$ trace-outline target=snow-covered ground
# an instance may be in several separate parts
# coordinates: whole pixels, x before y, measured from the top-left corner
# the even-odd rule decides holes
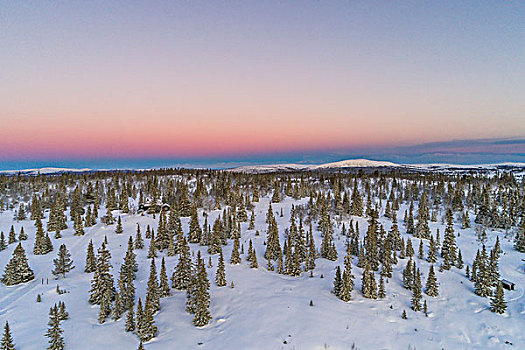
[[[242,223],[242,242],[246,253],[251,238],[257,251],[259,269],[251,269],[243,254],[242,265],[229,265],[232,241],[224,249],[228,287],[218,287],[213,284],[218,256],[213,256],[213,267],[209,269],[212,323],[202,328],[193,327],[192,316],[185,312],[186,293],[172,289],[172,296],[161,299],[161,311],[154,316],[160,335],[144,345],[147,349],[350,349],[353,343],[360,349],[525,349],[525,280],[523,254],[514,250],[510,239],[502,232],[488,232],[487,249],[493,246],[496,236],[500,236],[503,252],[500,261],[501,276],[516,283],[516,290],[504,292],[509,307],[503,316],[489,311],[489,299],[473,294],[473,285],[465,276],[464,271],[455,268],[441,273],[436,270],[440,295],[436,299],[423,295],[428,304],[429,316],[410,310],[411,291],[403,288],[401,272],[408,259],[401,259],[394,268],[393,277],[386,285],[387,297],[381,300],[365,299],[361,294],[361,269],[354,264],[355,286],[350,302],[345,303],[331,293],[335,267],[344,263],[345,238],[340,235],[340,227],[335,228],[335,239],[339,255],[337,262],[319,259],[312,279],[306,272],[299,277],[284,276],[267,270],[263,259],[266,228],[265,218],[270,198],[262,198],[255,206],[257,237],[254,230],[247,230],[248,223]],[[12,287],[0,286],[0,323],[9,320],[18,349],[44,349],[47,345],[46,333],[49,308],[60,300],[65,302],[71,318],[62,323],[67,349],[100,349],[109,347],[115,349],[136,349],[139,341],[136,335],[124,331],[125,316],[119,321],[108,320],[100,326],[97,321],[99,307],[88,304],[91,275],[83,271],[87,244],[92,239],[97,249],[107,235],[112,256],[113,273],[116,278],[127,247],[128,236],[135,236],[137,222],[144,232],[147,224],[156,230],[158,221],[149,216],[121,214],[125,233],[116,235],[115,227],[101,224],[86,229],[85,237],[73,236],[72,222],[59,240],[52,238],[55,250],[47,255],[37,256],[32,254],[35,232],[34,221],[14,222],[16,233],[23,226],[30,239],[23,243],[31,267],[35,273],[35,281]],[[63,279],[55,280],[50,271],[60,243],[65,243],[70,251],[76,268]],[[471,263],[479,247],[474,229],[461,230],[456,224],[457,243],[462,252],[465,263]],[[150,264],[146,257],[149,240],[145,240],[145,249],[136,250],[139,269],[135,283],[137,290],[136,296],[144,299]],[[297,201],[287,198],[281,203],[273,204],[282,242],[289,223],[291,205]],[[13,212],[0,212],[0,230],[7,234],[13,222]],[[179,258],[160,253],[156,263],[160,270],[160,257],[165,256],[169,278]],[[16,246],[12,244],[0,254],[0,269],[7,264]],[[429,263],[415,259],[423,274],[423,285],[428,273]],[[192,244],[192,252],[200,251],[208,262],[207,248]],[[361,237],[367,229],[366,219],[358,218]],[[442,239],[445,226],[430,222],[433,235],[439,226]],[[211,224],[221,211],[210,212],[208,220]],[[57,284],[69,292],[59,296],[56,291]],[[188,232],[189,218],[182,218],[184,231]],[[391,222],[381,216],[381,221],[388,231]],[[316,231],[316,246],[321,244],[320,234]],[[408,319],[401,319],[402,310],[407,311]],[[401,223],[400,228],[404,237],[409,237]],[[35,302],[39,292],[42,296],[42,303]],[[413,244],[416,251],[419,243],[414,237]],[[285,217],[278,216],[282,207]],[[424,240],[426,253],[429,241]],[[236,285],[233,289],[229,287],[231,281]]]

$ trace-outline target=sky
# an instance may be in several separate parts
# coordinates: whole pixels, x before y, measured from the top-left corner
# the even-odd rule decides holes
[[[323,162],[361,156],[407,163],[427,162],[478,163],[525,160],[525,1],[194,1],[104,1],[0,1],[0,169],[53,165],[69,166],[124,167],[150,165],[285,162]]]

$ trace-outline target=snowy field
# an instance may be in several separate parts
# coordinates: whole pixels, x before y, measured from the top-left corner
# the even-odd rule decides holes
[[[353,344],[359,349],[525,349],[524,255],[513,249],[511,235],[496,231],[488,231],[487,249],[491,249],[498,235],[504,252],[500,259],[500,276],[516,283],[516,291],[504,291],[508,307],[503,316],[489,311],[489,298],[475,296],[473,283],[465,277],[465,271],[452,267],[450,271],[436,272],[440,295],[435,298],[422,294],[428,304],[429,316],[410,310],[411,291],[402,287],[402,271],[408,259],[400,259],[386,287],[386,298],[377,300],[365,299],[361,294],[361,269],[353,262],[355,284],[351,302],[342,302],[332,292],[335,266],[342,266],[345,253],[345,238],[340,235],[340,227],[335,227],[335,240],[339,259],[334,262],[319,257],[312,279],[305,271],[298,277],[285,276],[267,270],[264,257],[266,230],[265,221],[269,198],[263,198],[255,204],[256,228],[261,234],[257,237],[254,230],[247,230],[248,223],[242,223],[243,262],[239,265],[229,265],[232,241],[223,247],[228,285],[224,288],[213,284],[218,255],[213,256],[213,267],[207,269],[211,285],[211,313],[213,318],[208,326],[197,328],[192,323],[192,316],[185,311],[186,292],[172,289],[172,296],[161,299],[161,311],[154,316],[160,335],[145,344],[145,349],[351,349]],[[99,222],[95,226],[86,228],[84,237],[73,236],[73,226],[70,221],[60,240],[53,239],[54,250],[50,254],[37,256],[32,253],[35,234],[34,221],[13,222],[13,211],[0,212],[0,230],[7,235],[13,223],[18,235],[22,225],[29,237],[23,244],[31,267],[35,273],[35,281],[11,287],[0,284],[0,322],[9,321],[17,349],[44,349],[47,345],[46,333],[49,308],[59,301],[65,301],[70,318],[62,323],[67,349],[137,349],[139,341],[136,335],[124,331],[125,316],[120,321],[107,320],[102,326],[97,320],[99,306],[88,304],[91,275],[84,272],[86,248],[92,238],[96,250],[107,236],[112,257],[113,275],[117,278],[130,236],[135,237],[137,222],[144,234],[147,224],[156,230],[158,223],[151,215],[121,214],[124,234],[115,234],[115,225],[106,226]],[[463,230],[456,224],[457,243],[466,264],[471,264],[479,245],[474,228]],[[60,243],[65,243],[70,251],[76,268],[64,278],[56,280],[51,272]],[[146,257],[149,240],[145,239],[145,248],[136,251],[139,270],[135,283],[137,297],[145,297],[150,262]],[[306,203],[308,198],[297,202],[287,196],[281,203],[273,203],[282,244],[285,230],[289,225],[291,204]],[[257,252],[259,269],[251,269],[245,259],[250,238]],[[156,261],[159,272],[161,256],[165,257],[169,278],[179,256],[169,257],[163,252]],[[0,268],[4,268],[17,244],[12,244],[0,254]],[[428,274],[429,262],[414,257],[422,272],[423,285]],[[192,252],[200,250],[208,264],[207,248],[191,243]],[[432,234],[439,228],[443,238],[444,224],[430,222]],[[368,225],[365,218],[358,218],[362,238]],[[222,211],[212,211],[207,221],[211,223]],[[379,217],[386,230],[390,228],[391,220]],[[184,232],[188,232],[189,218],[182,218]],[[318,248],[322,241],[319,232],[315,231],[315,241]],[[57,284],[69,293],[59,295],[56,291]],[[400,219],[400,229],[405,239],[413,236],[407,235]],[[418,239],[413,238],[413,245],[417,255]],[[42,303],[36,303],[37,294],[42,294]],[[407,320],[400,318],[404,309],[407,313]],[[398,213],[403,213],[406,207],[402,205]],[[426,253],[429,241],[424,240]],[[201,226],[204,219],[200,210]],[[284,217],[279,216],[282,207]],[[235,288],[229,288],[233,280]]]

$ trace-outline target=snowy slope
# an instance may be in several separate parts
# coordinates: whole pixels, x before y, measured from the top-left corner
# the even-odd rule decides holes
[[[262,234],[256,237],[254,230],[247,230],[248,223],[242,223],[242,242],[246,253],[249,240],[253,241],[259,261],[259,269],[250,269],[244,254],[242,264],[233,266],[228,263],[232,247],[231,241],[224,248],[228,285],[233,280],[235,288],[215,286],[213,282],[218,256],[212,256],[213,267],[209,269],[212,321],[207,327],[197,328],[192,325],[192,317],[184,311],[186,297],[184,292],[172,290],[172,296],[161,300],[161,311],[154,317],[160,334],[144,346],[148,350],[173,349],[349,349],[353,342],[360,349],[525,349],[525,311],[523,255],[513,249],[511,239],[502,232],[489,232],[488,250],[493,246],[496,236],[500,236],[504,253],[500,260],[501,276],[516,282],[516,291],[504,293],[509,307],[503,316],[489,312],[489,299],[475,296],[472,283],[464,276],[464,271],[455,268],[443,273],[436,272],[440,288],[440,296],[436,298],[424,296],[428,303],[429,318],[410,309],[411,292],[401,286],[401,272],[408,259],[403,259],[394,267],[393,278],[386,284],[387,296],[384,300],[364,299],[360,293],[362,269],[356,267],[355,259],[352,272],[356,277],[352,300],[347,303],[340,301],[331,292],[335,266],[344,264],[345,238],[340,235],[340,227],[335,228],[335,242],[340,256],[336,262],[318,258],[313,279],[305,272],[299,277],[284,276],[267,270],[263,259],[266,224],[264,220],[270,198],[262,198],[255,208],[256,227]],[[47,326],[49,307],[61,299],[66,303],[71,318],[62,323],[67,349],[83,350],[106,348],[108,343],[119,349],[137,349],[138,337],[124,331],[124,319],[117,321],[109,320],[101,326],[97,321],[98,307],[88,303],[91,274],[83,273],[86,246],[91,238],[97,249],[107,235],[112,256],[113,274],[117,275],[126,249],[128,237],[135,235],[136,225],[158,227],[158,217],[122,214],[124,234],[114,234],[114,226],[97,225],[86,229],[86,236],[74,237],[71,221],[60,240],[52,238],[55,250],[44,256],[32,255],[35,229],[31,220],[13,223],[17,234],[23,225],[30,239],[22,243],[36,276],[36,280],[10,288],[0,284],[0,323],[9,320],[17,347],[26,350],[46,348],[47,340],[44,336]],[[63,279],[53,280],[52,263],[60,243],[65,243],[71,252],[76,268]],[[479,246],[473,229],[461,230],[456,224],[457,242],[466,262],[471,262]],[[144,298],[149,271],[147,248],[136,250],[139,269],[136,282],[137,296]],[[308,197],[298,202],[287,197],[282,203],[272,204],[276,214],[283,208],[284,216],[276,215],[282,244],[284,240],[284,230],[289,224],[291,204],[306,204]],[[13,221],[11,211],[0,213],[0,230],[7,234]],[[169,276],[179,258],[160,253],[157,261],[157,272],[160,268],[160,257],[165,256]],[[0,254],[0,269],[6,265],[16,245],[12,244]],[[423,274],[423,284],[430,266],[426,261],[415,258]],[[353,218],[359,222],[361,239],[367,227],[365,218]],[[207,263],[208,255],[205,248],[192,243],[191,251],[201,250]],[[59,295],[55,292],[56,283],[71,293]],[[432,233],[438,228],[444,233],[444,225],[430,222]],[[183,218],[183,232],[188,232],[189,218]],[[221,211],[212,211],[208,219],[211,223]],[[321,241],[320,233],[315,230],[315,242],[318,247]],[[391,222],[382,217],[381,221],[388,231]],[[34,302],[38,293],[44,294],[42,303]],[[408,320],[400,318],[403,308],[407,311]],[[405,234],[402,224],[400,230],[405,238],[413,236]],[[419,241],[412,238],[416,252]],[[514,346],[505,345],[505,341],[513,342]],[[426,254],[429,242],[424,240]]]
[[[370,168],[379,167],[399,167],[400,165],[391,162],[383,161],[376,161],[365,159],[353,159],[349,160],[345,160],[337,162],[323,164],[309,167],[310,170],[326,169],[345,168],[357,167],[358,168],[363,168],[372,167]]]
[[[80,169],[68,168],[43,167],[45,168],[32,169],[10,170],[0,171],[0,174],[4,174],[15,175],[19,173],[23,175],[36,175],[40,174],[45,175],[65,173],[84,172],[91,171],[91,169],[85,168]]]

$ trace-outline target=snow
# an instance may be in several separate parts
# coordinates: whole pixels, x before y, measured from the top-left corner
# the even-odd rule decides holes
[[[39,173],[43,175],[45,174],[49,175],[50,174],[66,173],[81,172],[86,172],[91,171],[91,169],[85,168],[78,169],[72,168],[63,168],[47,167],[42,168],[28,169],[14,170],[10,170],[0,171],[0,173],[4,174],[15,175],[19,173],[23,175],[38,175]]]
[[[263,257],[266,226],[265,219],[269,201],[267,197],[255,205],[256,227],[262,235],[256,236],[254,230],[247,230],[248,223],[242,223],[242,243],[246,252],[251,238],[257,251],[259,269],[251,269],[243,254],[243,262],[235,267],[229,264],[232,242],[223,248],[226,264],[227,287],[216,287],[213,282],[218,258],[213,255],[213,268],[209,269],[212,322],[207,326],[199,328],[192,326],[192,316],[184,312],[186,293],[172,289],[172,296],[161,300],[161,311],[154,317],[160,334],[144,346],[147,350],[172,349],[349,349],[354,342],[358,349],[493,349],[511,348],[505,342],[512,342],[514,349],[525,349],[525,311],[523,255],[512,248],[511,236],[506,237],[504,232],[488,231],[487,250],[493,246],[496,236],[500,237],[503,253],[500,260],[501,277],[516,283],[516,291],[505,291],[508,308],[502,316],[489,311],[489,299],[475,296],[471,282],[456,268],[440,273],[436,267],[440,295],[436,298],[424,296],[428,303],[429,318],[410,309],[411,292],[402,287],[401,273],[408,259],[401,259],[394,268],[393,277],[386,286],[387,296],[384,300],[367,300],[360,294],[361,269],[353,265],[353,273],[356,277],[352,300],[347,303],[340,301],[331,292],[335,266],[344,264],[345,238],[339,235],[340,227],[335,228],[335,241],[340,256],[336,262],[318,258],[313,279],[305,272],[299,277],[284,276],[266,270]],[[46,348],[48,339],[44,337],[47,326],[49,308],[59,300],[65,301],[70,318],[62,323],[67,348],[80,350],[106,348],[108,343],[119,349],[137,349],[138,337],[124,331],[125,317],[118,321],[108,320],[102,326],[97,323],[98,307],[88,304],[91,275],[83,272],[87,244],[91,238],[97,249],[107,235],[112,256],[113,272],[116,278],[125,253],[129,236],[134,236],[138,222],[144,234],[147,223],[156,230],[158,222],[151,215],[121,214],[124,231],[120,236],[114,233],[115,226],[98,225],[87,229],[84,237],[73,236],[72,222],[59,241],[53,238],[54,252],[38,257],[32,254],[35,232],[33,221],[13,222],[13,211],[0,212],[0,230],[7,234],[13,223],[17,234],[23,225],[30,239],[23,242],[30,265],[35,273],[36,280],[10,288],[0,284],[0,323],[9,320],[17,347],[26,350]],[[50,271],[60,243],[65,243],[70,251],[76,268],[63,279],[55,280]],[[457,242],[466,263],[472,261],[479,245],[474,229],[461,230],[456,224]],[[149,262],[146,256],[149,240],[145,240],[145,249],[136,250],[139,269],[135,283],[138,297],[144,298],[149,271]],[[308,197],[297,202],[287,197],[281,203],[271,204],[277,214],[283,209],[284,217],[276,215],[282,244],[285,229],[289,224],[291,204],[307,204]],[[159,252],[156,271],[160,271],[160,257],[165,256],[169,278],[178,259]],[[12,243],[0,256],[0,268],[4,269],[16,245]],[[423,274],[423,285],[430,264],[415,258]],[[367,229],[366,219],[353,217],[359,222],[361,237]],[[192,244],[191,251],[201,250],[207,264],[208,256],[205,248]],[[438,227],[443,236],[444,226],[440,223],[430,223],[433,234]],[[69,293],[58,295],[55,290],[57,283]],[[183,230],[188,233],[189,218],[183,218]],[[211,223],[221,211],[212,211],[208,219]],[[390,229],[390,221],[381,217],[386,230]],[[318,231],[314,236],[318,247],[322,241]],[[400,317],[404,308],[408,314],[407,321]],[[42,293],[42,303],[35,302],[38,293]],[[413,238],[413,245],[417,252],[418,240]],[[404,228],[400,225],[403,236],[407,238]],[[399,212],[403,213],[406,207],[402,205]],[[424,240],[426,253],[429,242]],[[232,280],[236,288],[228,287]]]
[[[351,167],[362,167],[360,168],[369,167],[399,167],[400,165],[391,162],[383,161],[376,161],[365,159],[352,159],[350,160],[345,160],[337,162],[323,164],[316,166],[310,167],[311,170],[322,169],[344,168]]]

